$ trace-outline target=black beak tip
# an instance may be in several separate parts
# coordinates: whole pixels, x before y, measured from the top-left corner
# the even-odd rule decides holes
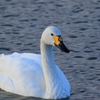
[[[70,50],[68,50],[67,53],[70,53]]]
[[[68,50],[62,50],[63,52],[70,53],[70,50],[66,49]]]
[[[54,44],[56,45],[54,46],[56,46],[63,52],[69,53],[71,51],[63,44],[62,40],[59,45]]]

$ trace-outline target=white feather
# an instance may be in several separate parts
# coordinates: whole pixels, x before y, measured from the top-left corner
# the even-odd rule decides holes
[[[51,26],[53,27],[48,27],[43,33],[41,40],[41,55],[37,54],[28,53],[24,53],[18,54],[20,53],[14,53],[10,55],[6,55],[2,54],[0,56],[0,88],[6,91],[21,95],[26,96],[31,96],[43,98],[48,99],[58,99],[65,98],[70,96],[70,85],[68,81],[63,73],[58,67],[55,63],[54,61],[52,49],[53,49],[54,41],[51,36],[52,31],[55,35],[61,35],[61,33],[59,29],[55,27]],[[49,42],[47,41],[48,39],[49,41]],[[47,44],[51,43],[50,44],[50,45]]]

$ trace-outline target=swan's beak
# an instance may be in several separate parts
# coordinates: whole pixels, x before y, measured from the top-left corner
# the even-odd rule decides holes
[[[57,47],[62,51],[68,53],[71,51],[64,45],[62,37],[60,36],[53,35],[54,39],[54,43],[56,47]]]

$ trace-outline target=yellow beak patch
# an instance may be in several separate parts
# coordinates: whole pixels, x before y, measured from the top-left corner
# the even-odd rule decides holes
[[[53,35],[54,39],[54,44],[59,45],[60,43],[61,40],[62,42],[62,37],[60,36]]]

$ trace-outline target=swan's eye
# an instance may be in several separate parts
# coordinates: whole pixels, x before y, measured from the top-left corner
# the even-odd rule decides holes
[[[52,36],[53,36],[52,32],[51,35]]]

